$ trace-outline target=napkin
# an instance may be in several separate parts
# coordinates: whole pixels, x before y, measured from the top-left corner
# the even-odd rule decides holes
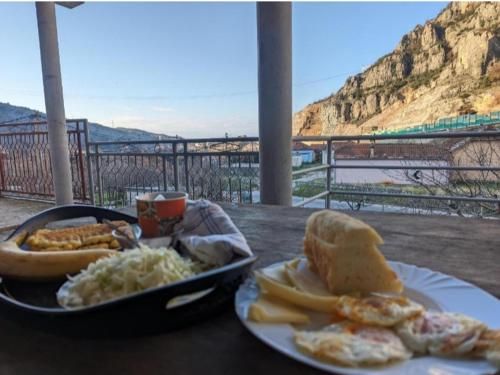
[[[220,206],[207,200],[197,200],[188,202],[187,208],[182,221],[176,225],[174,231],[176,234],[175,239],[192,257],[196,258],[205,263],[217,266],[222,266],[228,263],[236,256],[250,257],[253,254],[243,235]]]

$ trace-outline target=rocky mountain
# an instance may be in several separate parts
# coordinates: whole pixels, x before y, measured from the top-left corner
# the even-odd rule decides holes
[[[470,113],[486,113],[500,109],[500,2],[451,2],[436,18],[416,27],[402,38],[394,51],[384,56],[363,72],[347,79],[345,83],[335,94],[309,105],[294,115],[293,124],[294,135],[320,135],[363,134],[370,133],[375,128],[381,130],[434,122],[440,118]]]
[[[153,140],[175,138],[164,134],[153,133],[138,129],[128,128],[123,128],[119,127],[115,128],[110,127],[96,123],[89,123],[89,133],[91,141],[119,141],[132,140],[136,141],[143,140]],[[21,122],[26,121],[31,121],[35,119],[44,119],[46,118],[45,114],[25,107],[15,106],[8,103],[4,103],[0,102],[0,124],[5,123],[9,123],[15,121]],[[0,128],[0,131],[11,130],[15,125],[7,127]]]

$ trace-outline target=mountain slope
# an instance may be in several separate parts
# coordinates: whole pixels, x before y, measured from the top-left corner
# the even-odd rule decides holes
[[[500,109],[500,3],[474,3],[452,2],[434,19],[418,26],[403,37],[393,52],[384,56],[362,73],[348,78],[345,84],[334,94],[308,106],[294,115],[293,134],[306,135],[357,134],[370,133],[373,128],[388,129],[433,122],[440,118],[469,113],[485,113]]]
[[[153,140],[175,138],[167,135],[149,132],[143,130],[130,128],[113,128],[96,123],[89,123],[89,133],[91,141],[115,141],[132,140],[136,141],[143,140]],[[45,114],[25,107],[15,106],[8,103],[4,103],[0,102],[0,124],[6,122],[17,121],[21,122],[26,121],[31,121],[35,119],[46,119]]]

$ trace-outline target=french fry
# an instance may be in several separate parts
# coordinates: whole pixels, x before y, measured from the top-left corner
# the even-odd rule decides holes
[[[269,295],[296,305],[315,311],[331,313],[336,311],[336,303],[339,298],[332,296],[320,296],[309,293],[306,293],[289,286],[281,284],[257,271],[255,274],[256,280],[261,289],[261,293],[267,293]]]
[[[304,273],[297,270],[297,267],[300,260],[299,259],[289,262],[285,263],[285,272],[288,279],[293,286],[300,291],[306,293],[319,296],[332,296],[322,281],[317,277],[305,275]]]

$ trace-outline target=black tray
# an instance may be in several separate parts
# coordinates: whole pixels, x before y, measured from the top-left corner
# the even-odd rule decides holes
[[[172,284],[155,288],[90,307],[69,310],[58,307],[55,294],[63,282],[29,282],[3,278],[0,287],[0,314],[6,317],[38,329],[70,336],[87,337],[132,336],[162,332],[179,328],[207,318],[231,305],[236,289],[247,275],[256,257],[239,258],[227,265]],[[132,223],[138,221],[135,217],[111,210],[93,206],[72,205],[58,207],[47,210],[28,220],[17,229],[9,238],[24,230],[31,232],[44,226],[49,222],[82,217],[95,217],[99,223],[102,219],[123,220]],[[213,289],[203,296],[188,303],[167,309],[166,305],[172,298],[202,291]]]

